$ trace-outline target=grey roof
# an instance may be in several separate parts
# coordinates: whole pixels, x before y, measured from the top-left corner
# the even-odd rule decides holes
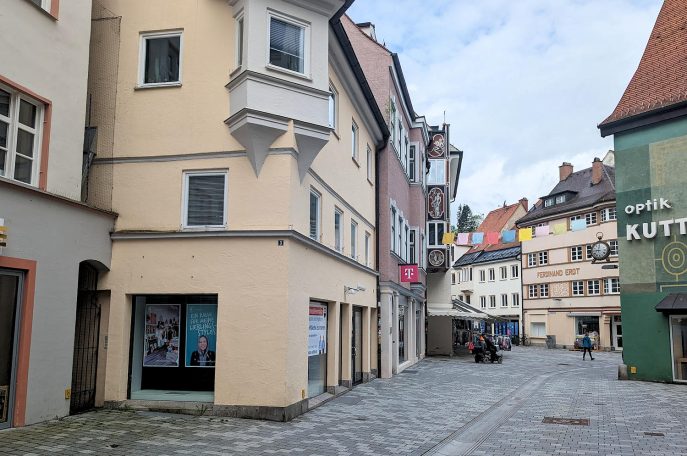
[[[661,312],[668,313],[683,313],[687,308],[687,293],[671,293],[660,301],[655,307],[656,310]]]
[[[573,173],[554,187],[550,193],[542,198],[567,193],[569,196],[565,203],[544,207],[544,204],[535,205],[521,218],[515,223],[519,226],[529,224],[539,219],[561,213],[590,207],[598,203],[615,201],[615,168],[607,165],[603,165],[602,181],[595,185],[591,185],[592,167]]]
[[[521,252],[521,246],[516,246],[497,250],[482,250],[475,252],[467,253],[460,257],[453,265],[454,268],[467,265],[484,263],[503,260],[517,257]]]

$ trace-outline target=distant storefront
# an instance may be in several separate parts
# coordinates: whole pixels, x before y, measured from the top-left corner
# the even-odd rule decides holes
[[[624,359],[630,379],[687,382],[687,112],[684,105],[687,100],[687,82],[684,77],[687,67],[687,45],[682,28],[687,19],[687,4],[681,0],[665,0],[638,68],[614,112],[599,125],[602,136],[615,135],[618,231],[620,245],[622,331]]]

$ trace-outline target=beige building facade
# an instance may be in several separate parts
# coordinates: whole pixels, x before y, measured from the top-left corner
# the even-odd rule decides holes
[[[544,229],[547,233],[522,242],[523,332],[533,345],[555,344],[559,348],[574,348],[588,331],[597,349],[622,349],[622,330],[620,314],[617,226],[615,203],[614,169],[596,158],[591,167],[574,173],[571,165],[565,162],[560,168],[560,182],[549,195],[545,196],[517,223],[520,228]],[[600,238],[609,245],[610,254],[606,261],[592,263],[592,246]],[[554,227],[565,227],[557,235]]]
[[[108,344],[104,359],[100,401],[117,405],[125,401],[204,403],[213,414],[286,420],[303,413],[317,402],[376,375],[377,295],[375,207],[375,152],[388,134],[376,105],[369,105],[361,74],[354,71],[355,54],[339,36],[343,1],[122,2],[101,0],[95,2],[91,49],[92,63],[114,51],[101,65],[92,65],[88,89],[94,100],[90,125],[98,127],[98,152],[91,170],[89,199],[120,214],[113,235],[113,268],[99,286],[111,292],[106,302]],[[106,81],[117,81],[113,90]]]

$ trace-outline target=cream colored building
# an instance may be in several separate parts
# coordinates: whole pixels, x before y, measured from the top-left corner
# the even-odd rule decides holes
[[[533,345],[543,345],[554,336],[556,346],[570,348],[588,331],[600,349],[622,349],[622,329],[620,315],[620,296],[615,199],[614,168],[595,159],[591,167],[574,173],[570,163],[564,163],[560,168],[560,181],[548,195],[544,197],[517,223],[519,227],[548,227],[547,234],[522,243],[523,331]],[[608,262],[592,264],[591,247],[600,237],[611,246]],[[572,230],[574,221],[584,221],[585,228]],[[553,234],[556,226],[564,226],[563,234]]]
[[[234,0],[213,2],[97,0],[94,5],[89,90],[93,100],[90,124],[98,127],[98,153],[91,171],[89,201],[120,213],[113,235],[113,267],[100,286],[111,293],[106,302],[108,345],[103,357],[101,402],[118,404],[126,400],[155,407],[162,401],[205,403],[213,414],[286,420],[306,411],[317,402],[374,376],[376,368],[377,294],[375,208],[375,151],[389,134],[360,72],[353,70],[356,60],[339,22],[345,1]]]

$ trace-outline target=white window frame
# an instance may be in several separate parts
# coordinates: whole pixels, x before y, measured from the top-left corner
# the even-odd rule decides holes
[[[500,269],[500,280],[506,280],[508,277],[508,270],[507,266],[501,266]]]
[[[374,183],[374,155],[373,155],[371,147],[367,144],[366,144],[367,166],[367,177],[368,181],[372,184]]]
[[[457,281],[456,273],[454,272],[452,272],[451,275],[451,283],[452,285],[456,285]]]
[[[550,198],[546,198],[544,201],[544,207],[549,207],[553,205],[554,203],[554,198],[552,197]]]
[[[620,287],[619,278],[615,277],[610,277],[612,278],[608,278],[604,279],[604,294],[619,294],[620,292]],[[617,288],[617,291],[613,291],[613,288]],[[616,285],[615,287],[611,284],[615,283]]]
[[[9,117],[0,114],[0,120],[8,124],[5,163],[5,174],[0,176],[18,182],[23,182],[15,179],[14,175],[17,152],[16,150],[17,144],[18,130],[23,130],[34,135],[31,175],[31,181],[25,184],[36,187],[38,186],[40,178],[40,165],[42,158],[43,128],[44,124],[45,104],[28,96],[9,86],[0,83],[0,89],[10,94]],[[19,122],[19,113],[22,100],[36,107],[35,127],[30,127]]]
[[[611,240],[608,242],[610,250],[609,256],[613,257],[617,257],[619,254],[619,247],[618,240]]]
[[[370,252],[371,254],[371,235],[369,232],[365,232],[365,236],[364,240],[365,244],[364,246],[365,252],[365,265],[370,268],[371,264],[370,261],[371,257]]]
[[[482,269],[480,269],[479,272],[479,282],[482,283],[486,282],[486,270]]]
[[[228,170],[206,170],[202,171],[183,171],[183,187],[182,210],[182,228],[185,230],[221,230],[227,228],[228,198]],[[189,182],[189,177],[216,176],[219,175],[224,175],[224,196],[223,219],[223,223],[220,225],[187,225],[188,213],[188,204]]]
[[[596,225],[598,221],[598,217],[596,212],[589,212],[591,213],[586,213],[584,217],[586,222],[587,227],[588,226],[592,225]]]
[[[538,296],[538,286],[536,285],[529,285],[528,288],[528,296],[530,299],[537,298]]]
[[[584,281],[572,281],[571,284],[571,292],[572,296],[583,296],[585,295],[584,290],[584,285],[585,285]]]
[[[584,216],[579,214],[577,215],[572,216],[569,218],[570,222],[572,222],[576,220],[580,220],[584,218]]]
[[[566,200],[567,199],[565,194],[561,194],[563,195],[557,195],[555,198],[555,204],[561,204],[565,202]]]
[[[512,307],[519,307],[520,305],[520,295],[517,293],[512,293]]]
[[[593,258],[592,253],[592,246],[591,244],[587,244],[585,247],[586,251],[585,255],[585,259],[588,260]]]
[[[353,118],[351,121],[351,154],[352,158],[357,164],[359,160],[359,128],[357,124]]]
[[[571,261],[575,262],[578,261],[582,261],[583,259],[583,253],[582,246],[574,246],[570,248],[570,255]]]
[[[616,221],[617,219],[617,211],[615,207],[610,207],[612,208],[606,208],[601,210],[601,222]]]
[[[531,322],[530,325],[530,337],[542,337],[542,338],[546,336],[546,323],[544,322]]]
[[[446,185],[446,161],[442,159],[429,159],[430,168],[427,181],[428,185]]]
[[[542,298],[548,298],[549,296],[549,284],[540,284],[539,289],[539,297]]]
[[[587,294],[590,296],[594,296],[599,295],[601,294],[601,290],[600,281],[597,279],[593,279],[591,280],[587,280]]]
[[[442,243],[443,234],[447,232],[446,229],[446,222],[440,221],[427,221],[427,232],[430,233],[430,225],[436,225],[434,232],[434,239],[428,238],[428,247],[445,247]],[[439,236],[439,230],[437,229],[439,226],[443,226],[443,231],[442,236]]]
[[[417,162],[417,158],[418,144],[414,142],[410,144],[408,153],[409,155],[408,176],[411,183],[415,183],[418,181]]]
[[[489,282],[493,282],[497,279],[494,278],[496,277],[495,270],[494,268],[489,268],[488,272],[489,276]]]
[[[527,257],[528,265],[528,267],[536,267],[537,265],[537,257],[535,253],[529,253]]]
[[[329,87],[329,94],[328,117],[329,126],[333,131],[337,131],[338,119],[338,101],[339,99],[338,92],[332,83]]]
[[[490,295],[489,298],[489,308],[496,308],[496,296],[494,295]]]
[[[480,306],[482,309],[486,309],[486,296],[480,296]]]
[[[340,253],[344,253],[344,227],[343,229],[344,214],[342,210],[335,206],[334,215],[334,250]],[[338,235],[337,233],[337,214],[339,217],[339,224]]]
[[[358,253],[357,248],[358,223],[355,220],[351,219],[350,229],[351,231],[350,235],[351,237],[350,242],[351,246],[351,250],[350,255],[352,259],[357,260]]]
[[[139,57],[138,80],[138,87],[141,88],[160,87],[173,86],[178,86],[182,85],[183,79],[184,44],[184,35],[183,30],[173,30],[175,31],[153,32],[141,33],[139,40]],[[179,81],[156,83],[145,83],[145,69],[146,47],[146,41],[149,39],[154,39],[176,37],[177,35],[180,39],[179,44]]]
[[[515,279],[519,277],[519,265],[511,265],[511,279]]]
[[[316,215],[315,238],[312,237],[310,231],[310,219],[309,222],[309,232],[308,234],[310,238],[320,242],[321,238],[321,217],[322,209],[321,211],[322,200],[321,193],[311,187],[310,191],[308,203],[309,209],[309,218],[310,216],[310,197],[315,196],[317,200]]]
[[[548,260],[549,262],[548,255],[548,251],[540,251],[542,252],[538,252],[538,257],[537,257],[539,266],[540,265],[548,265]]]
[[[52,5],[52,1],[54,0],[40,0],[41,4],[40,6],[31,1],[31,3],[49,13],[50,13]]]
[[[418,230],[415,228],[410,230],[409,247],[409,263],[414,264],[419,264],[418,258],[417,242],[419,235]]]
[[[242,67],[245,59],[245,16],[242,11],[240,14],[235,17],[235,37],[236,43],[235,54],[236,52],[235,62],[236,68]]]
[[[501,294],[501,307],[503,308],[507,308],[508,306],[508,295],[506,294]]]
[[[309,77],[310,71],[310,53],[311,46],[310,42],[311,28],[309,23],[279,13],[275,11],[268,10],[267,19],[266,64],[266,68],[277,71],[300,77]],[[290,24],[299,27],[303,30],[303,73],[275,65],[270,62],[271,25],[273,18]]]
[[[391,252],[396,252],[396,217],[397,211],[395,206],[391,206],[390,211],[390,215],[391,221],[390,219],[391,237],[391,244],[390,248]]]

